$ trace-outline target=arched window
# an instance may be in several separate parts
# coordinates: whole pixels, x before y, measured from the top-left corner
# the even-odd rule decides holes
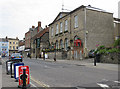
[[[76,35],[74,38],[74,40],[78,40],[76,39],[80,38]]]
[[[64,48],[63,47],[63,42],[61,38],[60,43],[60,49]]]
[[[58,49],[58,41],[56,41],[56,49]]]
[[[68,39],[66,37],[65,42],[65,50],[69,49],[68,48]]]
[[[54,46],[53,42],[51,42],[51,43],[51,47],[53,50]]]

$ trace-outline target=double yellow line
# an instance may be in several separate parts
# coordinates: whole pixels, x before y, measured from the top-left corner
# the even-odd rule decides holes
[[[49,88],[50,86],[43,83],[34,79],[31,75],[30,78],[32,81],[33,81],[46,89],[51,89]]]

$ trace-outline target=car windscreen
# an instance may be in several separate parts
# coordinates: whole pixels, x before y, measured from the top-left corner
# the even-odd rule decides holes
[[[12,54],[11,56],[21,56],[20,53],[14,53],[16,54]]]

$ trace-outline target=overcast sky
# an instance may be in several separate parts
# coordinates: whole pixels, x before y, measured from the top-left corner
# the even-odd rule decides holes
[[[64,9],[73,10],[82,5],[90,5],[94,7],[102,9],[107,11],[110,12],[114,13],[114,17],[118,17],[118,3],[120,0],[0,0],[0,38],[3,38],[7,36],[10,38],[14,38],[18,37],[20,40],[23,39],[25,34],[33,24],[36,27],[38,23],[38,21],[41,21],[43,29],[44,28],[46,24],[47,25],[49,24],[55,19],[59,12],[61,12],[62,7],[62,3],[64,3]]]

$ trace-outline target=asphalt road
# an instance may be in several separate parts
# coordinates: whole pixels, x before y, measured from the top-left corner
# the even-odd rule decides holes
[[[25,65],[29,65],[30,68],[31,80],[35,86],[39,87],[43,86],[48,87],[78,87],[76,88],[85,87],[97,87],[101,86],[105,87],[109,86],[112,87],[117,85],[119,83],[115,83],[116,80],[117,82],[118,76],[118,72],[116,71],[101,69],[91,68],[81,64],[82,65],[78,65],[66,63],[62,63],[50,61],[39,60],[33,59],[35,60],[28,59],[24,59],[24,61]],[[104,84],[108,84],[106,85],[104,85]]]
[[[45,61],[41,59],[40,60],[24,58],[24,64],[29,66],[30,68],[30,73],[31,79],[30,77],[31,86],[36,88],[38,89],[42,89],[38,87],[45,87],[45,89],[50,89],[46,87],[50,87],[50,88],[51,89],[57,89],[57,88],[51,88],[52,87],[77,87],[77,89],[120,89],[119,84],[120,86],[120,82],[118,80],[118,71],[111,69],[113,70],[107,70],[106,68],[102,68],[92,67],[87,66],[80,61],[77,61],[82,63],[74,64],[71,60],[71,64],[70,61],[68,63],[63,61],[64,62]],[[12,85],[17,86],[17,83],[13,83],[14,80],[11,80],[10,78],[11,83],[4,83],[8,81],[9,82],[7,79],[9,79],[10,76],[7,76],[8,78],[5,79],[3,78],[3,85],[4,87],[8,86],[10,87]],[[2,59],[4,60],[3,67],[3,73],[2,77],[5,77],[6,75],[5,72],[5,63],[6,59]],[[58,89],[65,89],[63,88],[58,88]]]

